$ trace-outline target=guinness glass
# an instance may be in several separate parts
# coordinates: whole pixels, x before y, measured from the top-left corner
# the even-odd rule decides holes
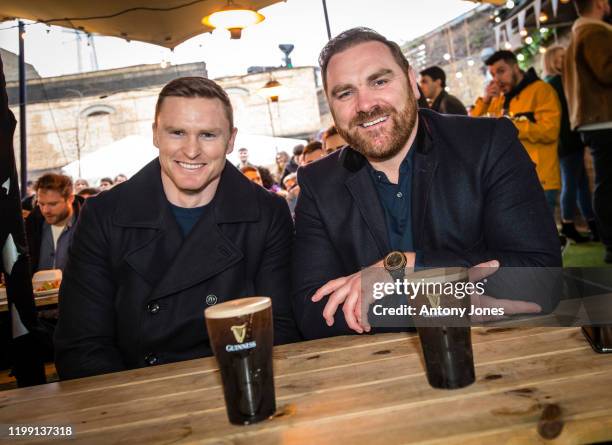
[[[205,313],[206,323],[211,345],[220,368],[228,417],[231,423],[243,425],[258,422],[271,416],[275,411],[275,394],[272,363],[273,333],[271,300],[266,297],[252,297],[229,301],[206,309]]]
[[[468,281],[468,273],[466,268],[440,268],[418,272],[407,277],[411,281],[419,281],[421,285],[420,290],[416,298],[418,314],[426,312],[426,316],[417,316],[415,320],[423,352],[428,382],[433,388],[450,389],[462,388],[474,382],[475,376],[471,338],[471,329],[468,322],[469,318],[445,315],[436,315],[436,309],[440,313],[451,313],[461,308],[467,311],[470,300],[469,296],[461,290]]]

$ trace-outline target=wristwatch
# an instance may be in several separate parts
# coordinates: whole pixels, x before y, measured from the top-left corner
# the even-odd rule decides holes
[[[401,280],[405,278],[405,270],[407,263],[407,259],[404,253],[399,251],[393,251],[386,255],[383,261],[384,267],[389,273],[394,280]]]

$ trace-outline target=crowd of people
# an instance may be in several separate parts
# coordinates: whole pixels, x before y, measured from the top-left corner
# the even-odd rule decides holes
[[[371,265],[388,269],[390,256],[401,257],[403,267],[488,267],[492,275],[500,266],[561,267],[562,261],[553,213],[561,191],[561,234],[579,243],[587,240],[574,226],[576,203],[590,229],[590,238],[604,241],[607,262],[612,262],[610,143],[612,139],[612,30],[604,20],[611,14],[607,0],[576,0],[581,18],[575,23],[569,48],[550,47],[544,58],[544,81],[533,68],[523,72],[513,52],[499,50],[485,61],[491,80],[468,113],[460,100],[446,92],[445,72],[437,66],[422,71],[418,79],[398,45],[371,29],[353,28],[330,40],[319,55],[323,84],[335,123],[316,140],[295,147],[292,154],[277,152],[275,166],[252,166],[247,147],[240,147],[238,166],[225,162],[236,137],[231,102],[221,87],[209,79],[194,77],[174,79],[163,88],[156,103],[153,136],[160,155],[125,183],[126,177],[103,178],[94,190],[82,178],[74,182],[59,174],[44,175],[34,185],[37,204],[26,220],[33,269],[52,268],[64,269],[55,342],[58,374],[63,378],[73,378],[211,355],[202,311],[211,304],[251,295],[271,296],[276,344],[343,334],[388,331],[370,327],[361,310],[360,270]],[[503,300],[505,314],[539,312],[545,309],[532,301]],[[595,174],[594,207],[590,203],[590,191],[583,156],[587,145],[592,153]]]

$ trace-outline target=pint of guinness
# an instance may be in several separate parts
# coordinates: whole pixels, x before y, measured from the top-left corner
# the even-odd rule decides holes
[[[272,363],[273,331],[271,299],[266,297],[250,297],[227,302],[205,309],[206,324],[211,345],[220,368],[228,417],[231,423],[243,425],[258,422],[271,416],[275,411],[275,394]]]

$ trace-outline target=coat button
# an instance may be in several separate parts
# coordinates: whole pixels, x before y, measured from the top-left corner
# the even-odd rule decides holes
[[[157,314],[160,310],[160,306],[158,302],[152,302],[147,305],[147,310],[152,314]]]
[[[149,354],[145,356],[145,364],[148,366],[153,366],[157,364],[158,364],[158,357],[154,354]]]

